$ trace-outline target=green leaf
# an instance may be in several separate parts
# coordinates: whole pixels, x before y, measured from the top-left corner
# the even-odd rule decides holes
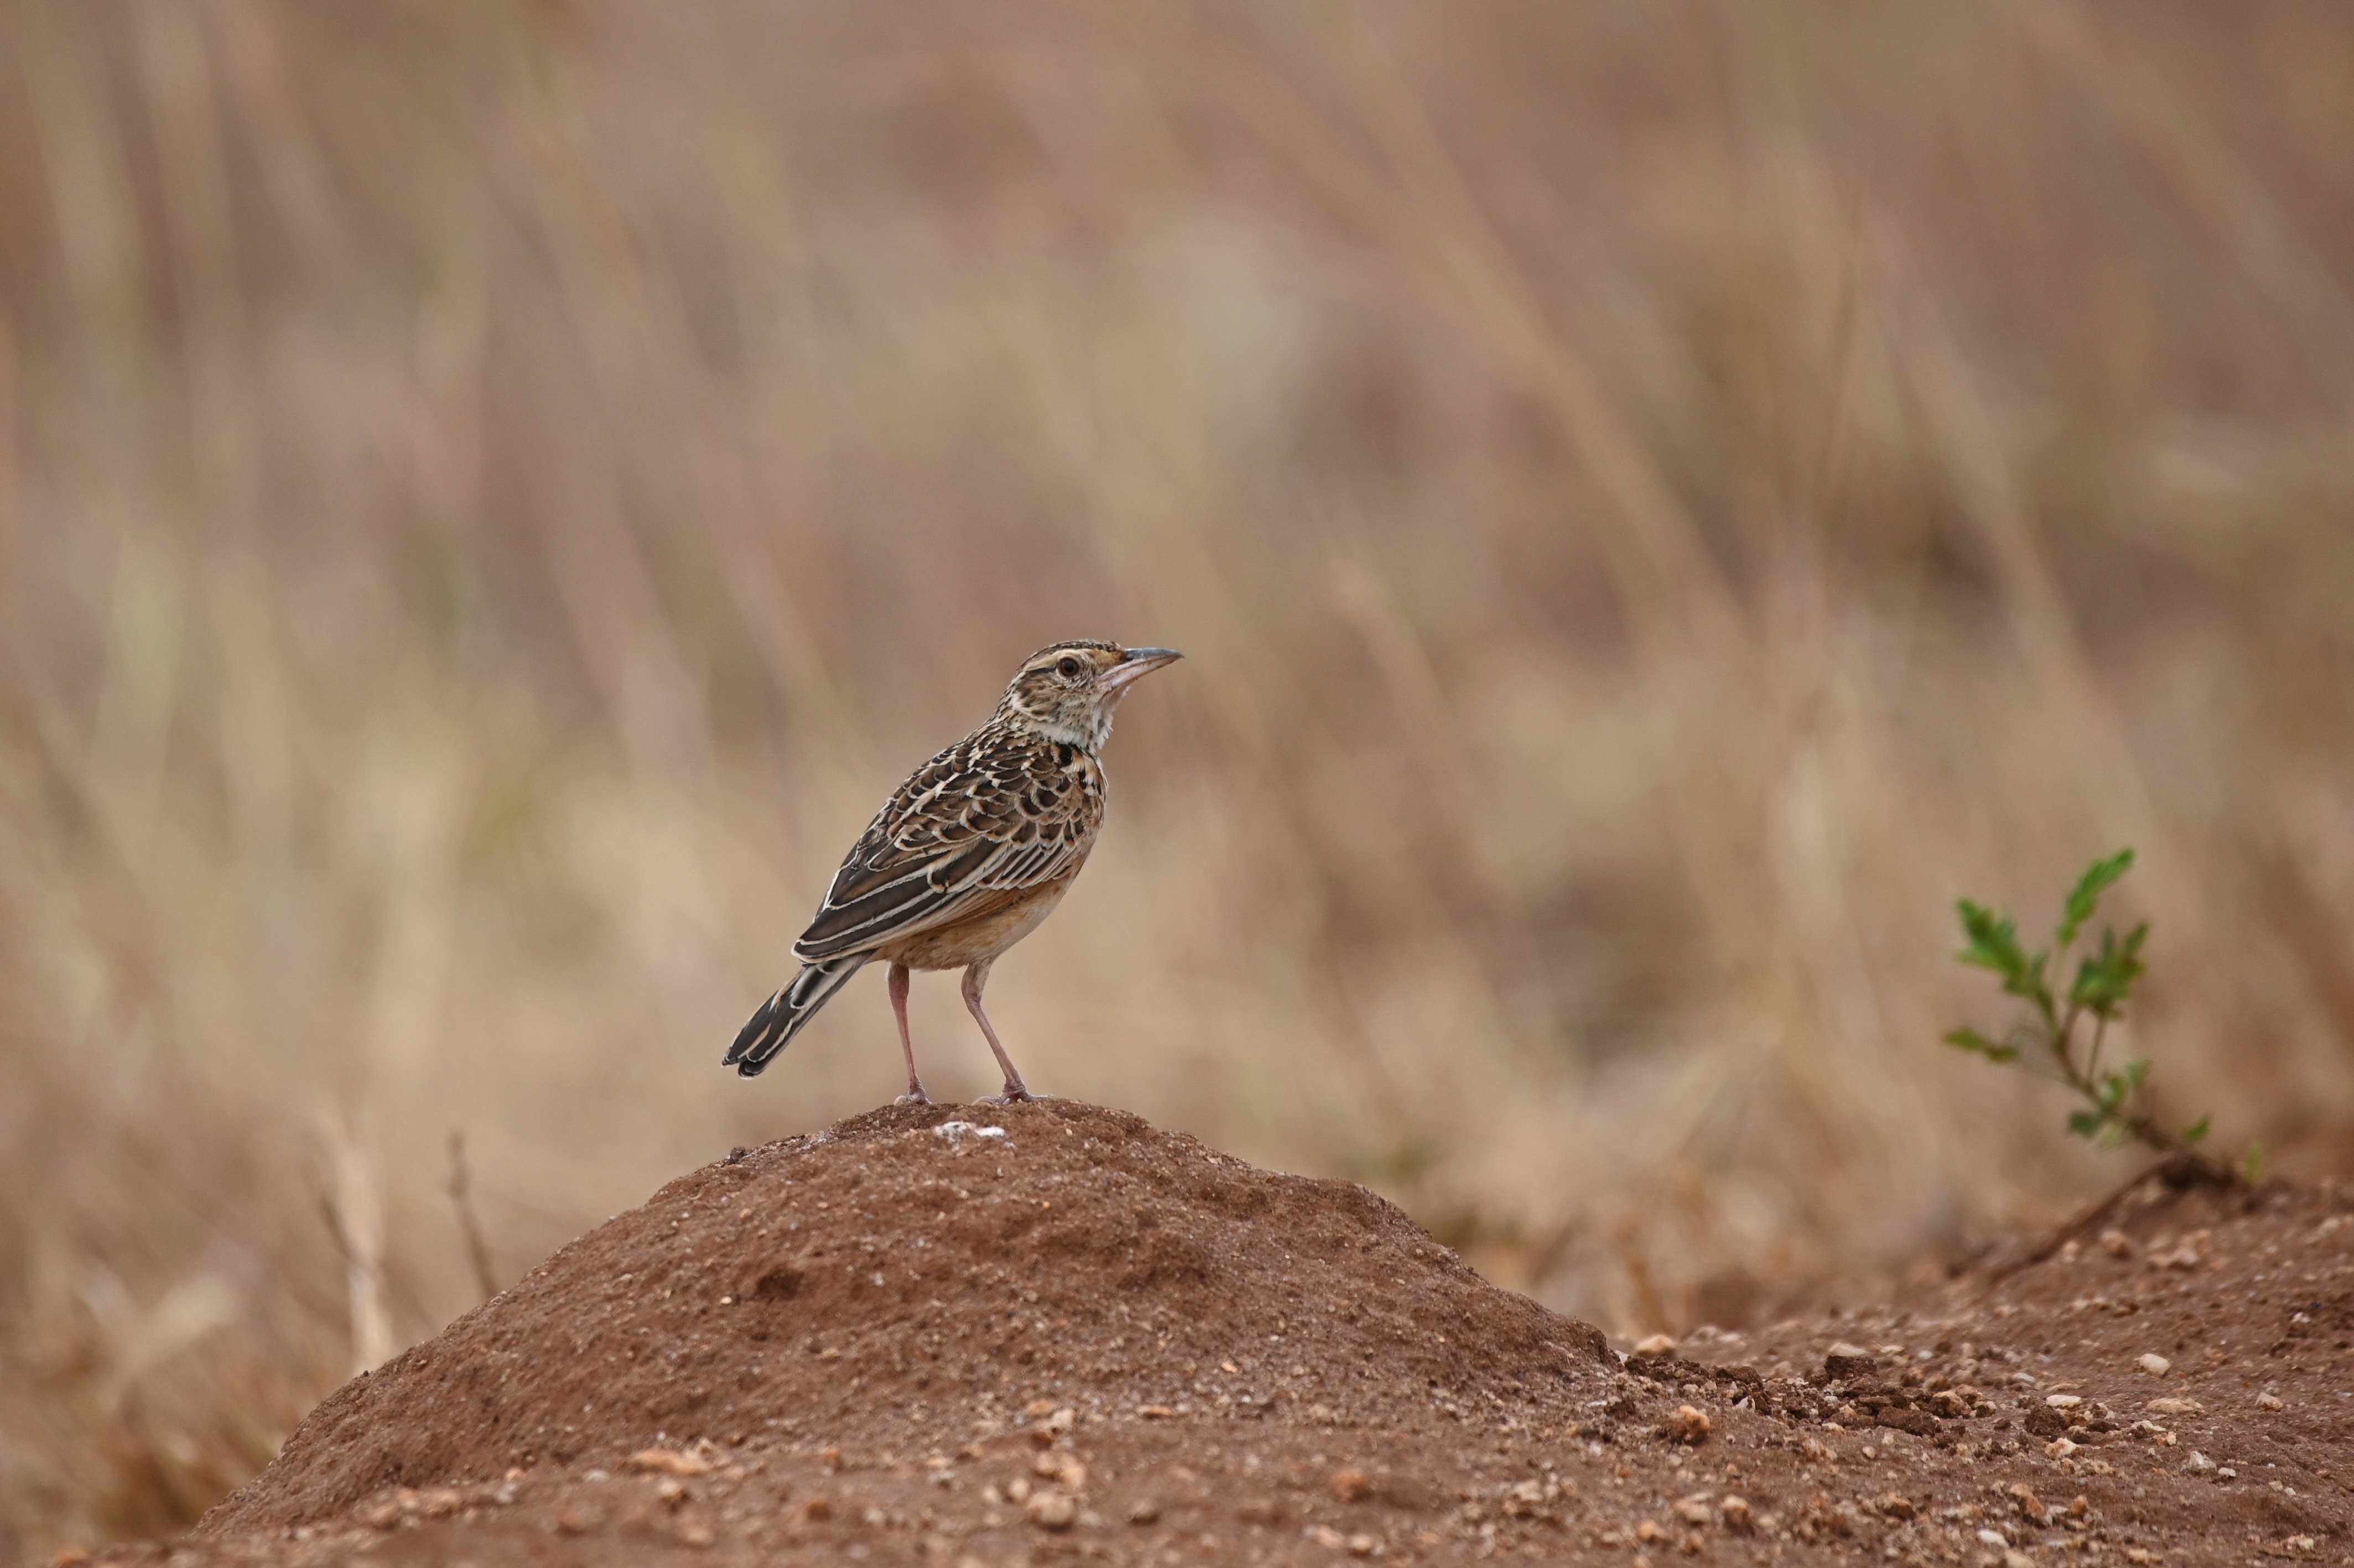
[[[2260,1178],[2266,1160],[2266,1148],[2262,1142],[2251,1142],[2241,1160],[2241,1174],[2245,1181],[2253,1186]]]
[[[2016,1041],[2005,1041],[1999,1045],[1973,1029],[1955,1029],[1945,1036],[1946,1044],[1981,1054],[1991,1062],[2015,1062],[2020,1053]]]
[[[2135,982],[2146,970],[2137,954],[2147,934],[2147,922],[2141,923],[2119,944],[2113,930],[2104,930],[2099,952],[2082,960],[2068,997],[2071,1003],[2105,1019],[2113,1019],[2119,1013]]]
[[[2071,1114],[2068,1118],[2068,1131],[2079,1137],[2092,1138],[2099,1131],[2105,1118],[2095,1113],[2087,1111],[2077,1111]]]
[[[1962,1050],[1983,1055],[1991,1062],[2003,1063],[2015,1059],[2019,1054],[2019,1046],[2014,1043],[1999,1044],[1965,1026],[1950,1031],[1943,1038],[1946,1044]]]
[[[2211,1121],[2211,1114],[2202,1117],[2180,1134],[2180,1140],[2187,1145],[2195,1145],[2203,1140],[2210,1131]]]
[[[2132,865],[2136,852],[2127,846],[2108,858],[2092,863],[2067,896],[2062,921],[2056,935],[2056,945],[2064,949],[2094,913],[2100,895],[2124,874]]]
[[[2005,992],[2041,1004],[2048,1004],[2050,993],[2044,976],[2050,954],[2040,951],[2023,960],[2020,968],[2006,976],[2002,988]]]
[[[1968,945],[1956,956],[1958,961],[1990,969],[2013,981],[2026,970],[2026,959],[2017,940],[2013,918],[1966,898],[1956,901],[1958,916]]]

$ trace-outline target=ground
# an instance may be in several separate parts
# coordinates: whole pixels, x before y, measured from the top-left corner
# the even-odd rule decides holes
[[[1631,1347],[1486,1283],[1392,1205],[1350,1183],[1268,1173],[1116,1110],[1050,1100],[1009,1107],[891,1107],[705,1167],[563,1249],[512,1288],[318,1406],[266,1470],[179,1541],[109,1549],[120,1564],[1003,1563],[1453,1563],[1514,1554],[1551,1562],[2137,1563],[2354,1560],[2354,1193],[2333,1187],[2174,1185],[2154,1173],[2059,1235],[1990,1256],[1906,1299]]]

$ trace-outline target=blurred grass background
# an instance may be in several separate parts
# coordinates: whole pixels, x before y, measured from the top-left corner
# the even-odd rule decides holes
[[[783,0],[664,6],[579,0],[6,0],[0,35],[0,1558],[183,1523],[260,1465],[312,1400],[480,1298],[451,1181],[455,1133],[494,1284],[689,1165],[888,1099],[899,1069],[880,980],[860,981],[755,1086],[717,1067],[847,843],[905,768],[983,716],[1023,653],[1067,634],[1176,645],[1190,655],[1124,710],[1109,832],[1064,911],[999,969],[993,1014],[1034,1085],[1124,1106],[1267,1163],[1373,1182],[1510,1284],[1621,1331],[1744,1321],[1809,1281],[1883,1277],[2099,1191],[2131,1160],[2064,1147],[2049,1092],[1942,1051],[1944,1026],[2003,1015],[1950,958],[1956,893],[2044,915],[2094,853],[2139,847],[2120,907],[2157,926],[2135,1030],[2168,1107],[2306,1173],[2347,1160],[2354,1091],[2354,11],[2284,0],[1887,6],[1790,2],[843,6]],[[994,1085],[949,982],[917,985],[917,1038],[937,1093]]]

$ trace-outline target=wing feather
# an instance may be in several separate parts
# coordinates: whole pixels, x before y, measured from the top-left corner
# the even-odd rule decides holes
[[[819,911],[793,949],[806,962],[877,947],[984,913],[1011,895],[1074,875],[1084,860],[1104,805],[1100,774],[1086,754],[1026,733],[986,726],[919,768],[884,807],[846,858]]]

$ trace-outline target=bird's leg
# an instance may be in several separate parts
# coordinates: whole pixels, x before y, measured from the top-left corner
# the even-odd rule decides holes
[[[982,1007],[981,993],[992,960],[986,959],[965,969],[961,990],[966,1005],[978,1022],[1004,1075],[1005,1082],[1002,1093],[984,1103],[1002,1104],[1033,1100],[1035,1097],[1029,1091],[1002,1044]]]
[[[908,1075],[908,1091],[895,1103],[905,1105],[923,1105],[931,1103],[917,1072],[907,1011],[909,978],[909,970],[906,965],[895,962],[889,967],[887,990],[896,1020]]]

